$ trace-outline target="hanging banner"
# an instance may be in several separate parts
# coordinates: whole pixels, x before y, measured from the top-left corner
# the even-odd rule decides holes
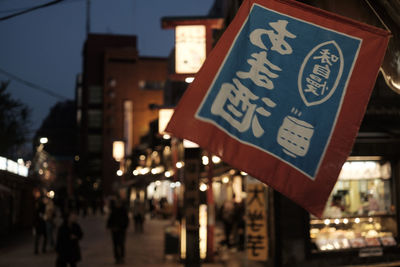
[[[166,130],[178,137],[190,140],[220,157],[227,163],[257,178],[293,200],[316,216],[321,215],[328,197],[336,181],[342,166],[350,152],[358,131],[386,49],[390,33],[298,2],[286,0],[245,0],[231,23],[205,62],[181,100]]]
[[[267,223],[266,210],[267,212],[265,193],[266,195],[266,187],[261,183],[249,183],[246,187],[246,191],[247,195],[246,200],[246,243],[247,257],[249,260],[260,261],[266,261],[268,258],[268,244],[267,227]]]

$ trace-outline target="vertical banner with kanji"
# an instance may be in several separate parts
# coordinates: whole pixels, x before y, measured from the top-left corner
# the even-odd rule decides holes
[[[188,139],[220,157],[227,163],[252,175],[290,198],[315,215],[320,216],[342,166],[350,152],[366,109],[389,38],[388,32],[295,1],[285,0],[245,0],[234,19],[224,33],[196,76],[194,81],[183,96],[166,130],[178,137]]]
[[[268,258],[268,247],[267,224],[266,211],[267,213],[266,192],[266,186],[259,182],[257,183],[248,183],[246,187],[246,191],[247,195],[246,200],[246,243],[247,257],[249,260],[260,261],[266,261]]]
[[[199,206],[200,202],[199,195],[199,182],[200,150],[199,148],[191,148],[185,150],[184,186],[185,184],[184,193],[184,215],[186,231],[185,235],[186,239],[185,241],[186,245],[185,266],[191,266],[195,267],[200,266],[200,250],[199,246],[200,242],[199,235]]]

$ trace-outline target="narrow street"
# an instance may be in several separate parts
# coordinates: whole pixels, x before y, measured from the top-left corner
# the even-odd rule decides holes
[[[172,257],[164,257],[164,229],[170,222],[169,220],[153,219],[146,219],[144,233],[135,233],[133,225],[131,223],[127,234],[125,266],[155,267],[163,266],[167,267],[180,266],[184,266]],[[113,258],[111,237],[105,226],[106,216],[96,215],[90,215],[84,218],[80,216],[79,221],[84,232],[84,237],[81,243],[82,261],[77,265],[80,267],[97,267],[116,266]],[[48,267],[55,265],[56,253],[52,250],[48,250],[48,253],[35,255],[33,252],[33,235],[27,235],[15,242],[9,246],[4,246],[0,248],[0,267]],[[203,263],[202,266],[224,266],[228,265],[231,267],[237,266],[237,262],[226,262],[223,264],[220,259],[219,263]],[[235,258],[225,255],[225,260],[231,261]]]

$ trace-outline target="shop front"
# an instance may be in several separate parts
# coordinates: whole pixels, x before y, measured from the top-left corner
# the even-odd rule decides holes
[[[399,232],[399,207],[398,203],[399,183],[396,177],[399,162],[387,160],[381,157],[350,157],[343,166],[337,182],[328,200],[322,217],[318,218],[308,213],[283,196],[275,192],[274,201],[275,212],[269,215],[274,216],[275,229],[274,236],[275,266],[361,266],[395,266],[389,264],[400,263]]]
[[[331,251],[351,251],[356,253],[359,257],[378,256],[383,256],[385,250],[392,250],[397,247],[397,240],[398,235],[395,198],[396,194],[391,169],[391,163],[387,161],[359,160],[345,162],[338,180],[329,198],[322,218],[316,218],[310,215],[310,230],[311,254],[327,253]]]

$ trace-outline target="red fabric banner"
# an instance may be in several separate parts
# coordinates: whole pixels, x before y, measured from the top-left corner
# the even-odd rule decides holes
[[[245,0],[236,16],[220,39],[180,101],[166,130],[175,136],[193,141],[234,167],[246,172],[285,195],[316,216],[321,216],[330,193],[337,179],[342,166],[351,151],[388,44],[389,32],[293,1],[263,0]]]

